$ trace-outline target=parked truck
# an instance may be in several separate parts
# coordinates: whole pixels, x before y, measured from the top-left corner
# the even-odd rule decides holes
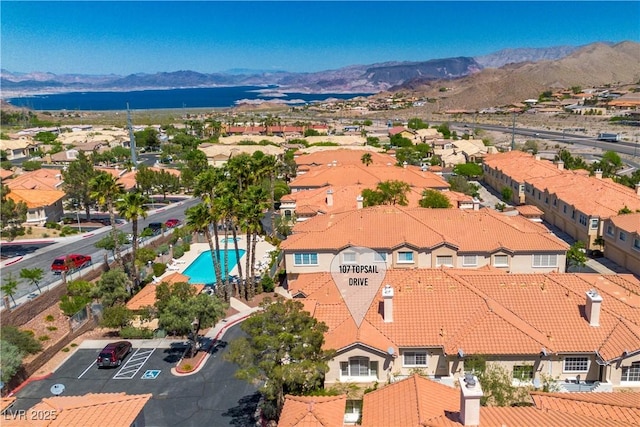
[[[600,134],[599,132],[597,139],[601,141],[613,142],[617,142],[621,141],[621,135],[616,133],[607,133],[601,132]]]

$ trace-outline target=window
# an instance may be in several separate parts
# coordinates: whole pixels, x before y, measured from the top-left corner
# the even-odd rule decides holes
[[[508,256],[506,255],[495,255],[494,257],[494,261],[493,265],[497,267],[508,267],[509,265],[508,260]]]
[[[354,252],[344,252],[342,255],[343,260],[343,264],[356,264],[357,262],[356,253]]]
[[[287,210],[284,211],[285,217],[285,218],[290,219],[292,216],[292,211],[287,209]]]
[[[621,231],[620,233],[619,231],[619,240],[624,242],[625,240],[626,242],[626,233]]]
[[[344,423],[357,423],[360,419],[360,415],[362,411],[362,400],[346,400],[346,406],[344,418]]]
[[[586,226],[587,224],[587,218],[584,214],[580,214],[579,217],[579,223],[582,225]]]
[[[446,266],[453,267],[453,257],[451,256],[437,256],[436,259],[436,267],[442,266]]]
[[[295,253],[294,256],[294,265],[318,265],[318,254],[316,253]]]
[[[588,357],[567,357],[564,359],[563,372],[587,372],[589,366]]]
[[[379,252],[375,252],[374,257],[374,262],[386,262],[387,258],[387,253]]]
[[[398,252],[398,258],[397,256],[398,263],[412,263],[414,262],[413,257],[413,252],[409,251],[401,251],[403,252]]]
[[[622,367],[622,372],[621,381],[629,381],[640,382],[640,362],[633,362],[630,366],[626,367]]]
[[[610,225],[607,225],[606,233],[611,236],[613,236],[615,235],[613,226],[609,224]]]
[[[567,205],[564,205],[563,208],[563,213],[566,214],[567,212]]]
[[[534,375],[533,369],[533,365],[514,365],[512,373],[513,374],[513,378],[518,380],[525,381],[529,381],[533,379]]]
[[[378,362],[371,362],[369,358],[363,357],[351,357],[348,362],[340,362],[341,372],[341,376],[354,377],[367,377],[371,376],[377,378]]]
[[[475,255],[464,255],[463,258],[463,266],[477,266],[477,256]]]
[[[640,251],[640,239],[636,238],[634,238],[633,243],[633,249]]]
[[[415,351],[403,352],[403,366],[427,366],[427,355],[426,351],[417,352]]]
[[[556,207],[557,207],[557,199],[555,196],[553,199],[553,206]]]
[[[533,267],[557,267],[557,254],[534,254],[533,257]]]
[[[590,229],[596,229],[598,228],[599,220],[596,218],[592,218],[590,221]]]

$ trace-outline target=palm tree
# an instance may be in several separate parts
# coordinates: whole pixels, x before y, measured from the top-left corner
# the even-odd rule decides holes
[[[364,153],[361,158],[361,162],[366,166],[368,166],[373,163],[372,157],[371,153]]]
[[[233,221],[235,199],[236,195],[232,191],[228,191],[218,195],[213,205],[215,211],[219,212],[221,218],[224,225],[224,253],[223,251],[224,260],[223,264],[225,269],[224,273],[225,277],[224,282],[224,299],[228,302],[233,293],[230,291],[229,280],[228,245],[229,245],[229,230],[232,229],[235,237],[235,225]],[[237,240],[234,243],[237,249]],[[232,187],[228,188],[231,190]]]
[[[96,201],[99,205],[107,207],[109,213],[110,221],[112,228],[112,237],[114,241],[114,252],[116,262],[122,265],[122,262],[120,254],[115,218],[114,203],[124,192],[124,187],[116,181],[116,179],[110,174],[105,172],[101,172],[90,180],[91,198]]]
[[[147,217],[147,203],[149,202],[148,198],[144,194],[137,190],[126,194],[121,198],[116,201],[116,208],[120,216],[132,223],[132,233],[133,237],[132,244],[133,269],[134,285],[135,287],[139,286],[139,271],[136,263],[136,259],[138,248],[138,219]]]
[[[213,266],[216,277],[216,282],[220,283],[221,271],[218,255],[218,244],[214,244],[214,238],[211,232],[212,219],[210,207],[204,203],[201,203],[186,210],[186,223],[191,231],[204,233],[210,248]],[[217,240],[217,224],[214,224],[214,230],[216,230],[216,242]],[[219,287],[217,283],[215,291],[219,291]]]
[[[42,293],[40,286],[39,288],[39,283],[42,279],[44,277],[44,273],[42,269],[38,268],[29,269],[25,268],[20,271],[20,277],[29,280],[31,284],[35,285],[40,293]]]
[[[255,295],[255,258],[257,239],[258,234],[262,229],[262,224],[261,220],[264,215],[264,211],[268,209],[268,197],[264,189],[258,186],[250,186],[245,193],[240,208],[240,215],[242,227],[246,233],[247,250],[246,257],[246,278],[244,288],[245,299],[249,300]]]
[[[18,281],[14,278],[12,273],[9,273],[4,279],[4,283],[0,286],[0,290],[7,296],[8,295],[13,301],[15,307],[16,302],[14,296],[18,286]],[[6,307],[9,309],[11,307]]]

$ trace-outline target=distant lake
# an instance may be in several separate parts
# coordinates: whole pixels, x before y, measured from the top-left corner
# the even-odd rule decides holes
[[[219,108],[231,107],[236,105],[236,101],[243,100],[272,100],[276,99],[286,101],[288,105],[302,105],[316,101],[323,101],[330,98],[349,99],[361,96],[368,96],[372,93],[338,94],[318,94],[287,92],[282,92],[276,87],[252,86],[235,86],[233,87],[196,88],[157,90],[145,90],[122,92],[115,91],[107,92],[76,92],[8,98],[8,102],[15,106],[28,108],[39,111],[76,110],[88,111],[125,110],[128,102],[131,109]]]

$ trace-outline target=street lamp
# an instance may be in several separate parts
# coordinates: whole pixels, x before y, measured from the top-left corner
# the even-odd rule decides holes
[[[76,209],[76,214],[77,222],[80,234],[81,232],[82,234],[82,230],[79,218],[79,206],[76,202],[74,205]]]

